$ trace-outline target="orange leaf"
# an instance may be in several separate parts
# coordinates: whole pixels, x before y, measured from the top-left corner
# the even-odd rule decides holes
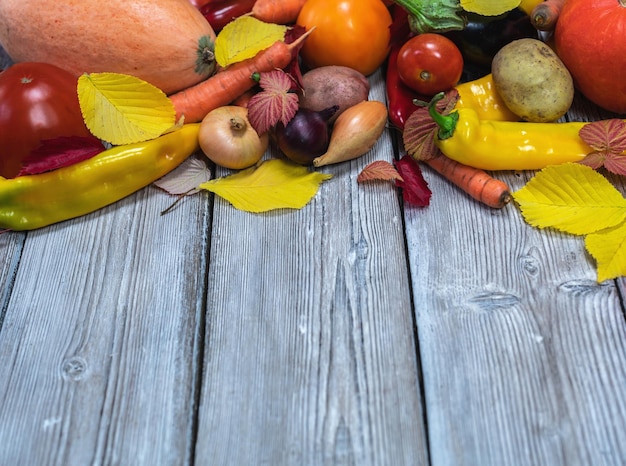
[[[393,180],[404,181],[400,174],[392,164],[386,161],[374,161],[365,167],[357,177],[357,182],[360,183],[371,181],[391,181]]]

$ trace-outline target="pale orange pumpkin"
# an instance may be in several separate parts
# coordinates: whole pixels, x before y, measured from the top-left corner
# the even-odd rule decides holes
[[[149,82],[169,94],[198,83],[214,72],[215,64],[211,48],[216,37],[213,29],[201,13],[187,0],[67,0],[60,2],[36,0],[0,0],[0,44],[15,62],[44,62],[54,64],[71,72],[77,76],[86,72],[114,72],[132,75]]]

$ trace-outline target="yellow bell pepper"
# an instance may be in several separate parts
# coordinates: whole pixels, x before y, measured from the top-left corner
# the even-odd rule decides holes
[[[594,150],[579,137],[580,128],[589,123],[583,122],[553,123],[539,123],[481,120],[476,111],[470,108],[461,108],[446,115],[438,114],[435,103],[443,97],[443,93],[434,97],[429,106],[430,114],[439,127],[434,141],[443,154],[456,161],[467,165],[486,170],[528,170],[541,169],[547,166],[567,162],[578,162]]]
[[[85,161],[44,173],[7,179],[0,177],[0,229],[21,230],[31,230],[89,213],[115,202],[133,193],[155,181],[175,168],[199,148],[198,136],[199,124],[187,124],[179,129],[149,141],[110,148]]]
[[[528,15],[530,15],[535,7],[541,3],[545,0],[521,0],[520,4],[518,8],[525,12]]]
[[[492,74],[490,73],[478,79],[459,84],[454,88],[458,91],[459,97],[454,108],[472,108],[477,112],[480,119],[499,121],[518,121],[521,119],[507,107],[495,88]]]

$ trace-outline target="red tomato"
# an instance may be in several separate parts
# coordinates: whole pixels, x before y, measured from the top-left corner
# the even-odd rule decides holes
[[[389,50],[391,15],[387,7],[381,0],[307,0],[301,10],[296,23],[308,29],[316,28],[305,41],[300,54],[305,64],[310,68],[331,65],[347,66],[367,75],[371,74],[382,65],[388,54]]]
[[[463,71],[464,61],[461,53],[457,46],[448,38],[436,33],[424,33],[413,37],[404,43],[399,52],[397,60],[397,72],[403,83],[415,91],[426,96],[431,96],[454,87],[459,81]]]
[[[587,98],[604,109],[619,113],[626,113],[626,81],[623,76],[626,69],[626,2],[615,0],[567,0],[559,15],[554,34],[556,52],[572,75],[576,86]]]
[[[85,125],[79,106],[77,94],[77,78],[69,72],[50,64],[25,62],[14,64],[0,74],[0,176],[11,178],[18,174],[24,158],[40,145],[41,140],[61,137],[81,136],[86,137],[91,134]]]

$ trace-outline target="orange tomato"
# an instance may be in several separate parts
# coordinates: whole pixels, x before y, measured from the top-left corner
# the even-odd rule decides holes
[[[392,22],[391,14],[382,0],[307,0],[302,8],[297,20],[297,24],[309,30],[314,27],[316,28],[304,42],[301,53],[304,64],[311,68],[330,65],[348,66],[366,75],[372,74],[385,60],[389,51],[390,32],[389,27]]]

